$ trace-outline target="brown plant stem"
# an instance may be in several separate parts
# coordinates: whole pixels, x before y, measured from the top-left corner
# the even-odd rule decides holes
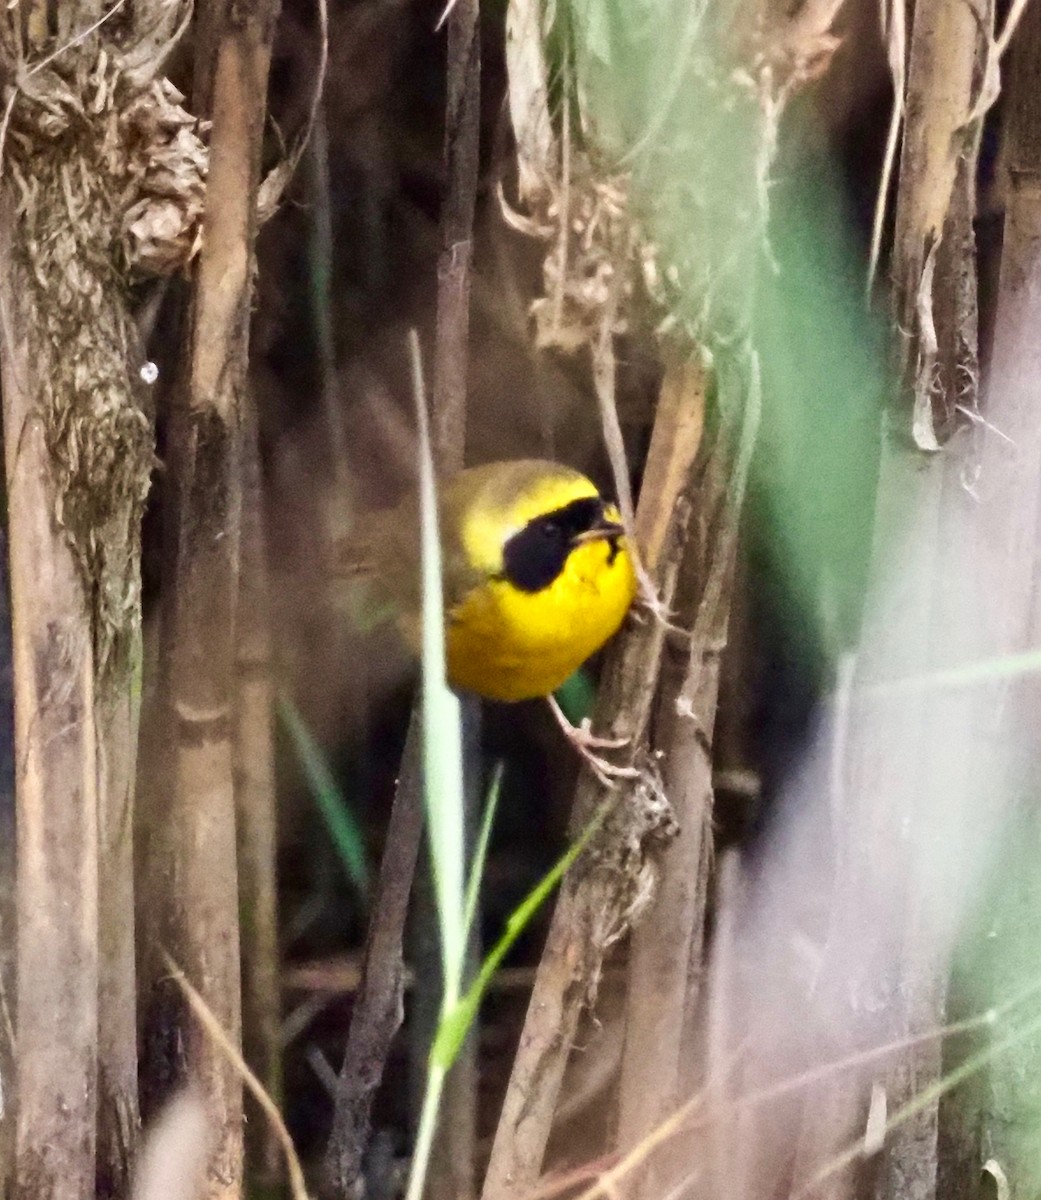
[[[973,194],[981,121],[969,119],[982,84],[987,34],[993,23],[993,6],[987,2],[977,11],[953,0],[926,0],[915,7],[907,67],[906,114],[896,206],[892,270],[897,327],[901,332],[901,373],[914,404],[912,431],[918,448],[932,451],[949,433],[955,420],[954,405],[961,397],[971,407],[975,405],[976,359],[974,238],[972,232]]]
[[[239,548],[241,420],[246,380],[256,205],[267,80],[277,4],[270,0],[241,8],[228,0],[212,0],[198,7],[196,41],[195,108],[212,120],[202,248],[196,267],[188,319],[187,355],[179,400],[170,418],[168,467],[169,495],[160,654],[166,743],[167,802],[151,897],[153,948],[167,947],[234,1044],[240,1039],[240,980],[233,755],[235,680],[235,618]],[[146,1027],[154,1056],[146,1067],[153,1077],[173,1082],[187,1073],[198,1081],[210,1106],[214,1135],[207,1171],[207,1196],[232,1200],[242,1194],[242,1080],[192,1018],[178,989],[165,976],[155,983],[147,1000]]]
[[[137,732],[136,676],[139,666],[139,522],[153,454],[148,419],[141,407],[125,256],[120,251],[124,203],[131,204],[131,191],[114,198],[125,181],[123,151],[142,151],[141,139],[113,137],[117,104],[130,99],[127,89],[111,88],[102,103],[83,103],[83,96],[107,70],[119,72],[125,56],[147,64],[150,47],[177,14],[142,1],[119,22],[107,20],[126,6],[89,0],[60,7],[35,2],[5,15],[0,32],[6,73],[21,82],[10,90],[2,126],[24,122],[26,131],[17,154],[10,139],[4,145],[4,169],[21,180],[10,240],[32,294],[27,304],[32,359],[30,412],[49,455],[36,468],[43,476],[37,498],[74,554],[85,613],[93,679],[89,695],[95,711],[82,717],[82,726],[95,740],[88,768],[95,772],[94,845],[54,822],[55,835],[67,841],[64,855],[81,854],[80,875],[67,864],[67,922],[75,928],[82,905],[96,906],[95,967],[85,966],[84,979],[94,972],[98,996],[83,1018],[95,1020],[96,1075],[77,1081],[75,1053],[66,1064],[73,1075],[53,1090],[76,1093],[75,1103],[96,1105],[96,1189],[100,1197],[127,1191],[138,1126],[132,818]],[[71,104],[85,117],[61,146],[35,122],[26,79],[47,69],[38,93],[45,104]],[[56,676],[37,687],[66,689]],[[110,153],[94,156],[100,137]],[[26,1001],[27,1023],[38,1019]],[[73,644],[55,624],[52,634]],[[38,939],[33,954],[47,951]],[[37,1136],[49,1137],[45,1121]],[[52,946],[58,961],[65,951]]]
[[[273,713],[274,693],[271,654],[266,553],[257,417],[251,402],[247,401],[242,440],[243,493],[236,654],[237,685],[234,758],[243,1005],[243,1043],[245,1059],[276,1104],[282,1098],[281,1025],[276,863],[277,839]],[[277,1185],[283,1170],[283,1157],[277,1134],[250,1096],[247,1109],[247,1155],[264,1184]]]
[[[465,458],[473,231],[479,164],[481,80],[479,0],[457,0],[447,20],[447,87],[444,146],[446,186],[440,214],[436,340],[433,389],[432,434],[439,473],[446,476],[462,468]],[[469,1200],[475,1189],[474,1166],[477,1118],[477,1032],[475,1023],[446,1079],[441,1100],[439,1122],[427,1175],[427,1193],[431,1200]],[[475,697],[464,697],[462,712],[468,845],[478,824],[477,778],[480,773],[480,701]],[[440,1014],[440,968],[429,977],[433,990],[423,1031],[422,1064],[416,1063],[417,1073],[426,1076],[426,1059]],[[431,887],[420,890],[415,918],[421,936],[436,941],[438,925]],[[479,958],[479,930],[470,930],[466,969],[474,972]]]
[[[918,451],[935,452],[959,422],[956,405],[976,409],[978,370],[975,246],[972,224],[980,123],[969,119],[982,83],[987,34],[993,22],[992,5],[975,12],[943,0],[931,0],[915,7],[907,66],[906,115],[897,191],[892,269],[902,382],[912,400],[911,431]],[[900,985],[885,996],[884,1011],[893,1033],[912,1033],[943,1021],[946,995],[945,964],[929,917],[928,879],[906,844],[894,838],[878,815],[919,776],[925,797],[946,768],[930,742],[940,709],[911,704],[867,722],[854,739],[848,765],[850,801],[842,817],[842,841],[847,848],[834,902],[840,920],[854,920],[859,899],[877,885],[877,861],[908,861],[892,909]],[[865,635],[864,671],[887,659],[913,670],[909,654],[944,654],[955,639],[937,636],[949,623],[943,619],[945,600],[937,582],[953,565],[944,543],[957,536],[956,458],[927,465],[893,441],[884,449],[879,491],[883,507],[898,499],[902,511],[878,518],[879,529],[909,528],[919,549],[918,561],[906,564],[909,591],[898,618]],[[806,1114],[801,1142],[805,1173],[834,1152],[834,1139],[859,1135],[872,1086],[891,1112],[936,1080],[942,1068],[938,1047],[926,1045],[904,1055],[883,1078],[839,1081]],[[938,1105],[929,1106],[888,1137],[877,1184],[882,1192],[926,1200],[936,1194]],[[843,956],[838,933],[825,957],[827,987],[842,988],[830,973]],[[863,950],[865,961],[895,953],[882,931]],[[821,1185],[821,1196],[848,1189],[848,1179]],[[875,556],[878,571],[890,568],[881,559],[888,546]],[[856,1029],[856,1014],[849,1013],[848,1029]]]
[[[99,955],[97,1187],[99,1197],[125,1196],[130,1183],[140,1123],[138,1100],[137,1009],[133,824],[140,707],[137,686],[141,669],[141,637],[135,630],[123,652],[118,674],[99,681],[96,704],[99,811],[99,876],[98,937]]]
[[[5,187],[0,215],[0,343],[12,604],[17,814],[17,1121],[14,1195],[30,1200],[43,1195],[59,1200],[93,1200],[95,1177],[98,980],[98,810],[91,618],[71,548],[54,518],[55,495],[42,423],[35,418],[34,371],[28,344],[30,290],[15,250],[15,216],[9,189]]]
[[[371,1107],[394,1035],[401,1024],[403,985],[402,941],[423,826],[419,712],[414,710],[409,728],[373,906],[361,978],[336,1093],[333,1126],[324,1162],[326,1194],[339,1198],[351,1196],[360,1185],[370,1128]],[[473,223],[478,169],[480,101],[479,10],[477,0],[458,0],[449,16],[445,157],[447,189],[442,205],[432,429],[436,462],[442,475],[459,470],[464,463]],[[455,1113],[455,1139],[448,1155],[434,1154],[432,1184],[435,1193],[441,1178],[454,1196],[472,1190],[472,1155],[474,1116],[473,1050],[465,1049],[444,1101]],[[428,912],[425,928],[436,927]]]
[[[324,1163],[323,1195],[342,1200],[358,1195],[369,1134],[371,1106],[382,1077],[391,1042],[402,1021],[403,974],[402,945],[405,922],[423,827],[419,710],[414,710],[406,739],[400,773],[375,892],[359,987],[355,999],[343,1065],[338,1079],[333,1123]]]
[[[14,1104],[15,1046],[13,1019],[16,989],[15,956],[17,929],[15,852],[16,846],[15,798],[14,687],[11,635],[10,582],[7,530],[0,533],[0,1080],[8,1081],[0,1123],[0,1195],[10,1195],[14,1159],[15,1108]]]
[[[726,636],[727,605],[717,605],[709,626],[687,646],[670,641],[665,648],[661,690],[656,711],[653,744],[664,752],[663,785],[679,825],[679,835],[660,852],[659,883],[648,910],[632,933],[629,966],[629,978],[619,1096],[618,1147],[624,1152],[637,1144],[675,1108],[680,1098],[684,1014],[697,999],[691,996],[692,964],[700,961],[707,892],[706,838],[710,840],[712,805],[712,735],[719,678],[719,653]],[[698,609],[697,590],[710,575],[714,529],[726,500],[726,477],[716,468],[698,491],[694,531],[682,569],[678,621],[692,626]],[[706,385],[705,370],[696,358],[673,369],[662,388],[661,408],[675,413],[665,424],[703,421]],[[692,712],[679,712],[678,705],[690,670],[698,671]],[[686,479],[692,463],[674,458],[670,466],[680,481]],[[679,442],[689,452],[697,448],[698,440],[689,438]],[[643,1189],[653,1186],[649,1175],[642,1176]]]
[[[595,865],[583,871],[581,863],[564,879],[537,975],[495,1138],[483,1193],[485,1200],[522,1196],[533,1188],[540,1173],[562,1080],[590,983],[598,978],[606,944],[603,923],[606,913],[619,922],[609,928],[612,938],[625,929],[627,880],[623,872],[612,870],[608,855],[601,870],[596,855],[588,855]],[[679,400],[685,392],[668,373],[652,436],[643,488],[636,513],[636,534],[646,569],[667,608],[671,605],[690,507],[683,497],[690,484],[690,470],[701,438],[701,413],[688,411]],[[649,617],[641,624],[631,624],[610,652],[599,691],[594,727],[608,735],[630,739],[621,759],[626,766],[641,760],[651,714],[665,637],[664,623]],[[573,826],[581,829],[602,802],[602,788],[588,771],[581,777],[574,804]],[[635,795],[621,793],[615,811],[621,821],[640,804]],[[603,846],[624,836],[611,817],[597,843]]]
[[[438,263],[437,329],[432,414],[432,435],[438,469],[447,475],[463,467],[465,452],[467,377],[469,358],[469,317],[474,215],[478,175],[480,120],[480,37],[478,0],[456,0],[448,19],[448,69],[444,153],[446,188],[440,216],[441,248]]]

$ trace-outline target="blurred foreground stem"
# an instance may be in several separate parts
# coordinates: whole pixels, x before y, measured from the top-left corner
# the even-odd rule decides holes
[[[994,436],[986,439],[993,475],[987,499],[994,506],[993,483],[999,479],[996,542],[1007,554],[1003,575],[980,574],[988,615],[1005,639],[996,649],[998,653],[1021,652],[1036,644],[1041,612],[1038,599],[1041,562],[1036,533],[1041,515],[1041,407],[1038,390],[1041,368],[1041,92],[1041,7],[1028,5],[1013,44],[1006,110],[1009,178],[992,364],[986,414],[1012,441],[1013,455]],[[1037,717],[1041,695],[1036,677],[1026,677],[1013,687],[1015,721],[1012,764],[1025,751],[1033,763],[1026,777],[1016,768],[1009,782],[1010,812],[982,941],[991,998],[1011,993],[1036,978],[1041,947],[1037,921],[1041,898],[1041,812],[1037,784]],[[1034,1037],[1018,1048],[998,1054],[993,1061],[983,1115],[979,1159],[993,1158],[1007,1177],[1013,1197],[1041,1195],[1041,1153],[1037,1119],[1041,1106],[1041,1039]]]

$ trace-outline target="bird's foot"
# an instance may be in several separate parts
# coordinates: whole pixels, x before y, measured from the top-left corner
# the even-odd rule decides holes
[[[619,749],[629,744],[630,739],[624,737],[610,738],[597,735],[592,732],[589,718],[584,718],[577,727],[565,715],[554,696],[550,695],[547,699],[556,720],[564,735],[589,766],[605,788],[616,788],[618,779],[630,779],[639,777],[640,773],[636,767],[613,764],[595,751]]]
[[[689,636],[690,631],[674,623],[672,619],[676,614],[665,602],[645,569],[641,567],[638,573],[639,585],[636,601],[632,610],[636,622],[643,624],[647,618],[662,625],[667,632],[685,637]]]

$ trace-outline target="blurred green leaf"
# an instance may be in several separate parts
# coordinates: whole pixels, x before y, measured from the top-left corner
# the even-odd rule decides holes
[[[596,58],[605,66],[609,67],[612,63],[612,42],[608,6],[604,0],[572,0],[571,13],[575,35],[584,52]]]
[[[349,880],[364,903],[369,901],[370,879],[364,841],[360,828],[336,781],[326,758],[295,705],[288,697],[281,697],[277,704],[278,715],[289,735],[311,790]]]

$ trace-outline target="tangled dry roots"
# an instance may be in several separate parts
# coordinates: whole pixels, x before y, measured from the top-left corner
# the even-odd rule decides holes
[[[574,153],[558,179],[542,178],[539,190],[525,195],[526,216],[515,211],[501,198],[504,218],[514,229],[552,244],[543,261],[543,294],[530,306],[537,346],[572,352],[598,341],[607,310],[615,313],[611,333],[626,333],[641,290],[649,293],[656,281],[656,251],[632,213],[630,202],[631,179],[628,173],[598,171],[581,153]]]
[[[93,42],[71,48],[45,70],[21,73],[12,111],[3,164],[14,183],[21,226],[19,244],[30,293],[27,300],[39,405],[56,481],[56,519],[67,533],[93,604],[97,661],[103,669],[123,635],[133,628],[139,609],[139,548],[140,524],[154,458],[151,422],[142,405],[141,358],[130,308],[130,284],[134,276],[170,273],[184,266],[197,249],[205,184],[206,152],[198,122],[181,107],[182,98],[166,79],[129,69],[118,54]]]

